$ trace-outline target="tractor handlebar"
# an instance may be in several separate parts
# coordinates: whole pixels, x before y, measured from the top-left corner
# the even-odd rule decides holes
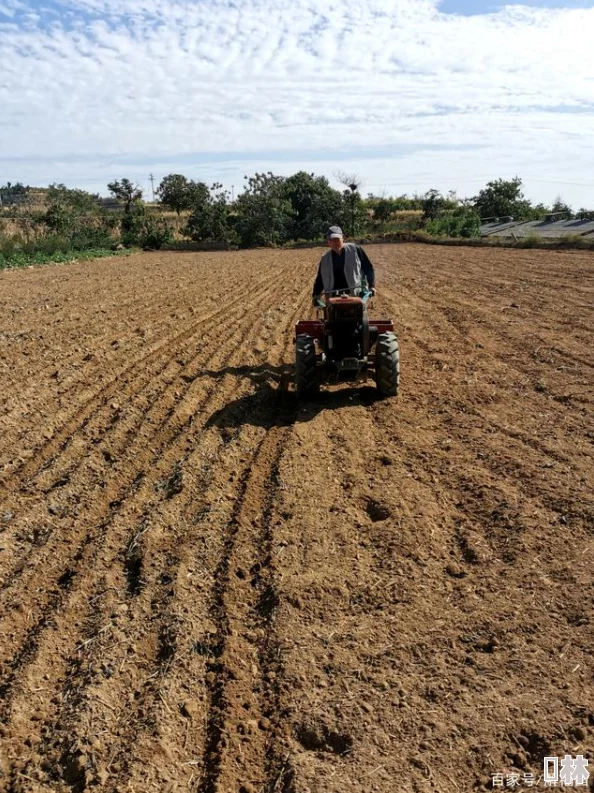
[[[326,298],[341,296],[350,296],[353,290],[347,288],[347,289],[334,290],[329,292],[324,293]],[[361,298],[365,306],[373,296],[374,293],[369,289],[362,289],[357,296]],[[314,300],[314,307],[321,309],[325,309],[327,305],[325,301],[320,297],[316,297]]]

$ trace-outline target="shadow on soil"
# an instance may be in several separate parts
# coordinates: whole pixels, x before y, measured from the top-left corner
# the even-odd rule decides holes
[[[227,375],[250,379],[256,388],[255,392],[230,402],[211,416],[206,423],[206,428],[214,426],[227,432],[245,425],[260,426],[269,429],[275,426],[285,426],[313,420],[321,411],[352,407],[369,406],[381,399],[374,387],[354,384],[346,384],[338,388],[334,386],[323,388],[314,399],[298,400],[293,387],[293,370],[290,365],[272,366],[268,364],[257,366],[227,367],[217,371],[207,370],[200,373],[197,377],[209,377],[220,380]]]

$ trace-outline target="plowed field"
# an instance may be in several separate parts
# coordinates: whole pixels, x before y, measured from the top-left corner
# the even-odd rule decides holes
[[[594,257],[589,253],[402,246],[368,246],[379,279],[374,314],[393,318],[401,341],[402,391],[396,399],[378,400],[373,386],[327,388],[315,402],[296,403],[291,380],[294,322],[311,315],[310,292],[321,250],[138,254],[129,258],[0,273],[0,791],[191,791],[195,793],[332,793],[462,791],[491,788],[493,774],[541,775],[544,755],[584,754],[594,773]]]

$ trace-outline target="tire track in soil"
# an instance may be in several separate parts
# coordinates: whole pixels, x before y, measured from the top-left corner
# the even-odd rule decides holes
[[[155,677],[158,679],[163,675],[170,660],[170,656],[165,652],[164,647],[169,646],[175,641],[168,620],[164,619],[158,632],[161,637],[167,637],[165,641],[161,640],[159,643],[159,650],[157,654],[158,665],[155,674],[148,677],[152,678]],[[66,775],[73,773],[72,768],[76,768],[76,758],[74,754],[65,750],[61,753],[66,760],[61,764],[64,766]],[[140,699],[140,703],[134,708],[135,712],[143,712],[146,708],[146,697],[143,695]],[[99,647],[100,643],[93,640],[93,637],[89,637],[81,644],[91,643],[93,647]],[[69,699],[72,700],[72,680],[67,681],[69,692]],[[80,659],[77,659],[75,666],[80,669],[81,665]],[[137,730],[134,730],[131,743],[136,739]],[[165,614],[167,611],[167,604],[166,599],[162,599],[165,604]],[[78,778],[77,785],[82,781]],[[147,695],[151,692],[147,688]],[[78,697],[74,697],[75,702]],[[149,717],[148,722],[152,721]],[[148,721],[145,717],[144,721]]]
[[[209,327],[215,322],[226,317],[231,309],[244,305],[246,296],[242,295],[220,309],[197,321],[192,321],[188,327],[123,369],[88,400],[78,407],[66,422],[54,433],[53,437],[33,451],[33,456],[12,473],[7,481],[0,481],[0,490],[13,491],[18,488],[22,489],[33,478],[52,464],[57,456],[69,446],[74,435],[86,427],[96,411],[117,394],[120,389],[129,382],[133,382],[139,372],[146,372],[146,367],[154,362],[163,363],[162,367],[155,373],[150,373],[141,387],[160,374],[170,363],[169,350],[176,350],[179,344],[191,340],[198,332],[201,327]],[[249,296],[257,293],[271,279],[261,279],[258,284],[249,290]]]
[[[281,647],[274,633],[274,618],[279,600],[272,567],[272,520],[273,506],[278,487],[278,466],[290,430],[273,427],[261,441],[250,468],[244,472],[235,509],[225,533],[225,549],[215,574],[216,584],[213,593],[212,618],[216,626],[217,642],[213,648],[214,660],[210,667],[215,679],[208,684],[210,701],[203,761],[204,774],[195,789],[196,793],[220,793],[227,790],[247,790],[246,782],[264,791],[289,791],[290,770],[279,753],[275,738],[282,728],[279,706],[279,688],[282,675]]]
[[[127,758],[132,755],[131,748],[138,745],[138,735],[150,728],[154,724],[156,717],[155,709],[159,704],[154,696],[150,696],[152,691],[147,690],[147,697],[141,697],[134,710],[137,718],[133,725],[129,737],[120,739],[118,754],[124,757],[123,764],[123,769],[114,783],[114,791],[120,789],[122,785],[132,777],[134,770],[133,766]],[[210,473],[217,472],[219,480],[224,481],[228,478],[221,473],[225,468],[225,454],[230,458],[227,464],[231,470],[237,470],[236,454],[233,454],[233,447],[237,446],[239,451],[242,446],[242,434],[241,429],[235,437],[230,438],[224,435],[219,442],[218,454],[209,460]],[[263,422],[270,423],[268,406],[269,398],[266,394],[259,409]],[[254,464],[254,454],[250,453],[249,459],[243,463],[243,472],[240,477],[242,481]],[[170,640],[174,641],[182,632],[182,625],[177,625],[170,634]],[[207,656],[216,655],[216,641],[208,647]],[[170,616],[165,609],[162,618],[164,622],[170,625]],[[285,337],[291,319],[281,334]],[[254,330],[254,336],[260,329],[259,325]],[[222,402],[225,406],[226,398]],[[256,393],[255,398],[260,399]],[[223,407],[223,413],[227,407]],[[224,453],[222,458],[220,452]],[[186,504],[184,509],[190,505]],[[185,737],[187,741],[188,732]],[[192,765],[196,767],[195,761]]]
[[[250,402],[258,402],[255,407],[250,406],[249,413],[250,424],[255,423],[267,427],[272,424],[278,423],[277,410],[279,402],[279,394],[265,390],[263,396],[256,395],[249,398]],[[225,487],[224,483],[229,480],[229,471],[237,471],[237,463],[236,456],[232,452],[234,444],[241,450],[242,442],[242,432],[240,427],[239,434],[230,441],[223,442],[221,448],[223,452],[223,457],[217,457],[211,467],[217,475],[217,480],[220,487]],[[216,669],[219,663],[217,659],[219,655],[221,638],[215,638],[218,634],[218,627],[214,615],[211,620],[213,628],[210,634],[210,640],[207,648],[203,648],[201,652],[206,655],[206,668],[211,670],[205,674],[201,674],[202,678],[206,677],[207,685],[209,689],[216,685]],[[239,500],[245,483],[254,467],[254,461],[259,454],[250,451],[249,460],[242,462],[239,489],[240,493]],[[215,590],[221,569],[225,566],[227,540],[225,536],[222,555],[214,572]],[[287,338],[288,332],[303,309],[299,305],[294,315],[290,318],[281,332],[281,338]],[[119,776],[116,785],[123,785],[123,779],[130,779],[133,773],[133,768],[129,768],[126,774]],[[222,414],[226,414],[234,408],[225,406],[213,416],[220,418]],[[238,511],[237,500],[227,523],[228,527],[233,521],[233,515]],[[285,356],[289,342],[285,341],[280,358],[281,363]],[[138,745],[135,730],[129,742]],[[147,708],[146,701],[138,713],[142,715]],[[195,768],[199,767],[201,761],[192,761],[191,765]],[[185,747],[189,733],[187,732],[183,742]],[[266,440],[266,436],[260,443],[258,449]],[[153,699],[152,707],[159,704]],[[217,524],[216,531],[220,534],[220,528]],[[225,456],[229,456],[229,460],[225,463]],[[273,702],[272,698],[268,696],[268,702]],[[223,430],[228,427],[223,422]],[[265,709],[270,711],[270,704]],[[200,734],[201,743],[204,736]],[[122,755],[128,756],[125,750]],[[213,487],[216,491],[216,486],[213,482]],[[151,706],[149,701],[148,705],[149,711]],[[142,784],[147,784],[144,778]],[[235,425],[233,420],[230,425]],[[213,609],[211,605],[211,614]]]
[[[110,527],[125,505],[132,511],[128,501],[139,491],[141,484],[144,492],[159,481],[160,472],[168,470],[164,458],[164,452],[170,452],[180,435],[192,427],[192,420],[186,421],[179,427],[168,432],[170,421],[166,418],[160,434],[155,435],[155,441],[163,435],[163,443],[155,453],[150,449],[145,449],[140,459],[136,458],[137,470],[133,482],[120,491],[117,498],[109,503],[107,513],[94,531],[87,531],[73,557],[62,564],[48,603],[38,608],[39,614],[33,625],[26,627],[34,614],[39,582],[35,580],[35,572],[32,573],[32,603],[25,603],[25,592],[19,591],[19,611],[13,610],[7,617],[13,617],[12,630],[5,619],[2,624],[3,633],[10,636],[14,646],[16,632],[19,626],[25,630],[25,636],[20,647],[9,661],[4,666],[5,670],[0,687],[3,703],[1,712],[5,712],[9,699],[8,693],[14,684],[18,672],[35,657],[41,633],[50,621],[52,613],[61,608],[67,598],[73,595],[72,582],[76,580],[79,570],[92,569],[98,552],[106,543]],[[218,355],[223,349],[228,350],[222,360],[224,367],[232,357],[236,346],[240,345],[245,332],[245,326],[239,325],[238,331],[219,347]],[[212,383],[203,401],[206,405],[212,394],[216,395],[217,385]],[[145,474],[145,470],[151,470],[150,483]],[[256,303],[256,307],[266,300],[266,296]],[[203,410],[203,406],[200,402],[196,414]]]
[[[293,789],[293,772],[284,736],[280,700],[283,673],[281,644],[275,633],[275,615],[280,601],[275,581],[273,558],[274,507],[279,487],[279,465],[296,418],[297,404],[287,398],[286,389],[281,389],[268,410],[272,413],[266,434],[260,442],[250,465],[244,469],[232,515],[225,528],[223,552],[215,572],[210,609],[217,639],[212,651],[211,673],[207,678],[209,701],[206,736],[202,760],[202,776],[194,788],[195,793],[220,793],[233,790],[245,791],[258,788],[263,793],[290,793]],[[292,317],[292,325],[304,314],[305,300]],[[283,359],[287,356],[288,344],[284,348]]]
[[[147,400],[149,408],[140,411],[131,427],[122,429],[122,422],[109,420],[107,431],[102,433],[100,443],[94,443],[98,436],[93,437],[84,449],[77,448],[73,465],[81,470],[82,481],[73,480],[73,471],[57,473],[53,485],[48,488],[50,492],[56,489],[56,482],[67,484],[78,493],[90,493],[92,498],[97,493],[105,500],[117,502],[121,498],[117,491],[109,495],[114,479],[119,479],[118,470],[126,465],[128,459],[134,456],[135,448],[133,444],[138,442],[142,425],[153,421],[153,414],[156,414],[154,432],[158,431],[159,416],[166,394],[177,400],[171,406],[165,420],[174,417],[176,405],[182,403],[191,389],[194,378],[193,372],[207,356],[219,340],[214,334],[206,343],[202,342],[198,353],[186,364],[177,377],[168,378],[160,389]],[[42,532],[39,541],[33,542],[25,556],[20,559],[16,566],[9,570],[0,584],[0,594],[6,589],[15,586],[21,573],[28,563],[31,556],[37,548],[45,546],[52,532]],[[107,456],[116,464],[106,477],[106,481],[94,486],[83,478],[94,475],[87,463],[90,448],[97,455],[102,454],[107,463]],[[146,380],[140,388],[127,395],[119,395],[119,401],[130,400],[142,392],[142,388],[170,366],[167,358],[159,372]],[[124,432],[116,447],[110,435]],[[77,503],[76,509],[80,511],[85,505],[85,501]],[[235,322],[240,322],[242,318],[248,315],[247,310]],[[180,378],[186,383],[180,390],[179,382]],[[21,518],[21,522],[28,520],[26,512]],[[51,551],[51,547],[44,550],[47,556]],[[18,501],[11,507],[17,510]],[[167,345],[167,350],[174,349],[171,345]],[[125,455],[120,457],[121,451],[125,451]],[[35,509],[33,504],[28,511]],[[18,532],[18,523],[14,530]],[[255,288],[254,293],[260,293]]]

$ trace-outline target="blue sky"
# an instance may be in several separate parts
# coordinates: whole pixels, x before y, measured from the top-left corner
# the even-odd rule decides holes
[[[438,10],[444,13],[467,15],[481,15],[495,13],[503,9],[507,6],[518,5],[531,8],[544,9],[589,9],[594,7],[594,0],[524,0],[520,3],[506,2],[502,0],[442,0]]]
[[[530,198],[549,203],[559,194],[576,206],[594,206],[594,46],[594,2],[535,0],[513,5],[491,0],[297,0],[105,0],[2,0],[0,7],[0,182],[23,181],[32,184],[63,182],[105,194],[107,182],[126,176],[148,188],[150,172],[157,181],[173,171],[240,191],[244,175],[263,169],[288,174],[303,168],[327,176],[337,185],[337,172],[357,172],[366,192],[397,194],[436,188],[473,196],[489,179],[521,175]]]

